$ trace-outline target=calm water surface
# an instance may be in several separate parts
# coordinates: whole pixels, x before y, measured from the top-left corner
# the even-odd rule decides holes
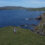
[[[42,14],[44,12],[42,11],[32,11],[20,10],[0,10],[0,27],[13,26],[19,26],[23,28],[29,29],[33,29],[35,27],[31,25],[33,24],[38,25],[40,21],[38,20],[33,20],[35,19],[29,20],[27,19],[32,18],[36,18]]]

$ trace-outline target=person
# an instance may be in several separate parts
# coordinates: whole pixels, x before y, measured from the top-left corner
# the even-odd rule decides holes
[[[16,33],[16,27],[14,27],[14,33]]]

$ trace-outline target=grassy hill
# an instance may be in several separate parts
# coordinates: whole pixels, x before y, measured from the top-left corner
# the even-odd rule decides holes
[[[27,10],[28,10],[31,11],[29,10],[34,11],[45,11],[45,7],[43,8],[27,8]]]
[[[0,7],[0,10],[10,10],[21,9],[25,9],[29,11],[45,11],[45,7],[41,8],[31,8],[21,7],[11,6],[7,6],[5,7]]]
[[[0,45],[45,45],[45,36],[41,36],[38,34],[36,34],[27,29],[24,29],[17,27],[18,31],[17,29],[16,35],[13,31],[13,27],[9,26],[11,27],[8,27],[0,28]]]
[[[5,7],[0,7],[0,10],[10,10],[21,9],[26,9],[24,7],[20,7],[12,6],[7,6]]]

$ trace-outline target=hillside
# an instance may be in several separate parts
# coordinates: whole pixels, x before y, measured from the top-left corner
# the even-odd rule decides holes
[[[17,29],[16,35],[13,31],[13,27],[9,26],[11,27],[8,27],[0,28],[0,45],[45,45],[45,36],[41,36],[38,34],[36,34],[27,29],[24,29],[17,27],[18,31]]]
[[[5,7],[0,7],[0,10],[10,10],[21,9],[25,9],[29,11],[45,11],[45,7],[41,8],[29,8],[21,7],[11,6],[7,6]]]
[[[0,7],[0,10],[11,10],[20,9],[24,9],[24,7],[20,7],[12,6],[7,6],[5,7]]]
[[[27,10],[28,10],[31,11],[29,10],[34,11],[45,11],[45,7],[43,8],[27,8]]]

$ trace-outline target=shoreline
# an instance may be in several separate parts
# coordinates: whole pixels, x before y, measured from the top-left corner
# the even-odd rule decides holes
[[[42,19],[41,20],[38,26],[35,27],[34,32],[35,33],[39,33],[37,34],[44,35],[45,37],[45,30],[43,25],[45,24],[45,14],[44,12],[41,16]]]

